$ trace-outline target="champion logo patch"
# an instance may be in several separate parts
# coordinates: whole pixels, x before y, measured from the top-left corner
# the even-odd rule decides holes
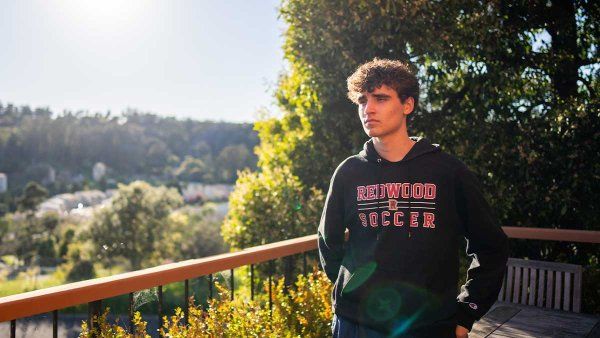
[[[478,308],[477,304],[473,303],[469,303],[469,307],[475,310]]]

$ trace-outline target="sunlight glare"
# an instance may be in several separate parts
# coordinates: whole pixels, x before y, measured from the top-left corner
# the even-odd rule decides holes
[[[115,34],[124,30],[130,29],[132,24],[139,20],[143,16],[144,2],[137,0],[126,1],[114,0],[64,0],[57,3],[61,10],[63,19],[74,26],[73,29],[83,28],[91,31],[95,33],[110,35]]]

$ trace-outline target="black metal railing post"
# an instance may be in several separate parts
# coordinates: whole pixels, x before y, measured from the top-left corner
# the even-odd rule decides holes
[[[163,289],[162,285],[159,285],[158,288],[158,329],[160,333],[160,328],[162,327],[163,323],[163,318],[162,320],[163,314]],[[159,334],[159,336],[163,336],[161,335]]]
[[[94,329],[96,328],[97,324],[98,317],[101,315],[102,311],[102,300],[97,300],[88,303],[88,325],[90,332]]]
[[[134,331],[134,325],[133,321],[134,315],[134,293],[132,292],[133,293],[129,293],[128,300],[129,304],[128,309],[129,329],[129,333],[133,333]]]
[[[307,276],[307,252],[305,252],[307,251],[303,252],[303,272],[304,276]]]
[[[272,259],[269,263],[270,266],[269,267],[268,285],[269,299],[269,312],[271,316],[272,314],[272,307],[273,303],[272,298],[272,278],[274,271],[274,262]]]
[[[234,299],[234,269],[231,269],[230,272],[230,283],[231,287],[230,300],[233,301]]]
[[[212,299],[213,297],[213,275],[211,274],[209,274],[208,284],[209,290],[209,298],[207,299]]]
[[[184,303],[184,324],[186,325],[188,324],[189,310],[189,281],[187,278],[184,282],[184,298],[185,296]]]
[[[201,281],[202,281],[204,276],[200,276],[197,280],[197,289],[195,293],[194,299],[196,303],[197,306],[199,307],[203,306],[201,304],[201,289],[202,289],[201,285]]]
[[[52,311],[53,323],[53,338],[57,338],[58,336],[58,310],[54,310]]]
[[[254,300],[254,266],[252,263],[250,266],[250,284],[251,300]]]

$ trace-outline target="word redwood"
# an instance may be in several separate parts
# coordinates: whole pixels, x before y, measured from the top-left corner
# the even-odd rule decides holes
[[[422,199],[431,200],[436,198],[436,185],[432,183],[385,183],[383,184],[378,184],[362,186],[357,186],[357,201],[365,201],[389,198],[416,199]]]

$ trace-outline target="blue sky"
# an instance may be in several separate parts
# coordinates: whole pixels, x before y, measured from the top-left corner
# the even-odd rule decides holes
[[[57,114],[63,110],[120,113],[129,107],[162,115],[203,120],[218,120],[238,122],[256,120],[258,110],[266,108],[276,116],[278,112],[272,95],[279,73],[284,70],[282,47],[284,25],[277,17],[278,0],[226,1],[172,1],[108,0],[18,1],[0,0],[0,25],[0,100],[3,104],[28,105],[32,107],[48,107]]]

